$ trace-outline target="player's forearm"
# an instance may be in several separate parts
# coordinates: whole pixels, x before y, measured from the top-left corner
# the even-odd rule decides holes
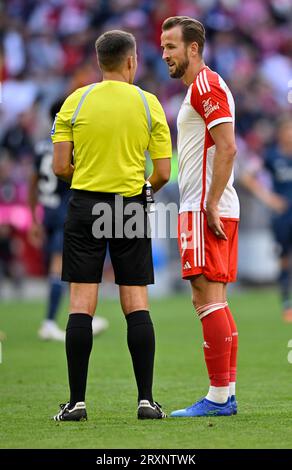
[[[286,209],[287,209],[288,205],[287,201],[282,197],[278,194],[270,190],[260,183],[254,175],[247,173],[243,173],[239,180],[242,186],[250,192],[254,196],[268,207],[273,210],[280,213]]]
[[[208,194],[207,201],[207,207],[217,207],[219,203],[221,197],[223,193],[230,178],[232,172],[235,155],[235,149],[231,149],[226,151],[220,151],[216,150],[214,157],[213,170],[212,179]]]
[[[148,180],[152,186],[152,187],[155,193],[156,192],[164,186],[169,180],[171,171],[171,167],[170,158],[161,158],[163,159],[159,159],[153,160],[153,171]]]
[[[36,222],[36,215],[37,199],[36,194],[35,194],[31,191],[29,191],[28,198],[28,203],[31,213],[33,222]]]
[[[28,191],[28,203],[31,213],[33,222],[37,222],[36,211],[38,200],[38,193],[37,180],[38,182],[36,175],[33,175],[31,179],[30,184]]]
[[[248,173],[242,173],[239,180],[242,186],[250,192],[265,204],[269,205],[269,201],[271,192],[260,183],[255,176]]]
[[[153,173],[148,179],[148,180],[152,186],[154,192],[156,192],[160,189],[168,182],[169,178],[170,177],[165,176],[165,177],[160,176]]]
[[[36,213],[37,203],[35,202],[30,202],[29,204],[31,212],[32,219],[33,223],[37,223],[37,217]]]
[[[67,183],[71,184],[71,183],[73,176],[74,171],[74,167],[71,163],[70,166],[64,168],[59,170],[55,170],[54,172],[57,177]]]

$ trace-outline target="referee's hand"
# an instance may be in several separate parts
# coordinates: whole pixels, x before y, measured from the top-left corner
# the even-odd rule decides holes
[[[217,237],[221,239],[227,240],[227,237],[224,231],[224,225],[222,221],[220,220],[219,211],[217,207],[207,207],[206,211],[207,217],[208,226]]]

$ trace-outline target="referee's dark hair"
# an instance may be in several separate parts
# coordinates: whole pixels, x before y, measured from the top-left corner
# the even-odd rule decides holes
[[[113,71],[119,68],[119,67],[124,61],[128,53],[132,51],[134,52],[136,48],[136,42],[134,36],[130,33],[118,30],[113,30],[104,33],[97,39],[95,45],[98,61],[101,68],[106,71]]]

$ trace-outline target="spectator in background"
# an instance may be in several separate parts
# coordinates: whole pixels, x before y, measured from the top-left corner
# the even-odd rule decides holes
[[[187,15],[203,21],[207,28],[208,38],[206,46],[207,60],[223,77],[234,91],[237,104],[237,121],[242,137],[252,129],[254,122],[262,117],[262,103],[276,102],[269,114],[272,120],[283,110],[287,108],[287,78],[291,78],[292,14],[291,2],[278,2],[274,0],[249,0],[245,2],[225,0],[194,1],[190,0],[162,0],[158,3],[141,0],[118,1],[64,0],[43,2],[18,0],[5,2],[0,28],[4,46],[4,122],[12,122],[17,114],[32,105],[36,91],[44,93],[40,106],[49,107],[46,86],[52,99],[63,92],[67,94],[72,74],[95,60],[88,46],[96,33],[114,27],[133,32],[137,35],[140,50],[138,80],[150,90],[159,95],[166,108],[173,135],[175,131],[175,118],[183,89],[170,82],[165,69],[161,66],[159,45],[160,29],[163,18],[173,15]],[[255,83],[259,83],[257,96],[251,90]],[[85,84],[92,82],[91,71],[87,68],[89,76]],[[262,88],[266,89],[264,100],[260,97]],[[19,98],[15,100],[16,92]],[[247,109],[244,103],[249,103]]]
[[[276,142],[265,151],[265,156],[263,164],[270,174],[272,181],[272,188],[269,189],[260,182],[256,174],[243,170],[239,178],[240,183],[265,204],[274,212],[272,219],[272,230],[276,241],[278,245],[279,262],[280,268],[279,285],[281,296],[283,320],[287,322],[292,322],[292,304],[290,296],[291,268],[290,257],[292,250],[292,117],[285,117],[280,121],[278,126]]]
[[[180,81],[170,81],[166,68],[160,59],[160,38],[161,24],[166,17],[174,15],[187,15],[202,21],[206,26],[208,38],[205,49],[205,58],[212,68],[221,74],[233,93],[237,104],[236,132],[246,144],[245,158],[249,159],[250,154],[256,152],[260,159],[265,147],[274,137],[274,123],[279,115],[291,107],[287,99],[288,91],[288,82],[292,77],[292,3],[288,0],[195,0],[162,0],[158,2],[141,0],[46,0],[0,0],[0,72],[2,84],[2,102],[0,106],[0,142],[6,132],[13,133],[20,114],[33,111],[35,124],[28,129],[30,139],[35,143],[46,136],[46,126],[43,121],[51,104],[58,96],[71,94],[76,88],[101,80],[96,71],[96,59],[90,46],[96,35],[113,28],[132,32],[138,37],[139,53],[139,65],[136,83],[157,95],[165,109],[172,136],[176,134],[176,118],[184,92]],[[260,124],[264,119],[272,129],[272,135],[263,132]],[[26,174],[22,173],[23,183],[27,186]],[[30,156],[32,168],[32,152]]]
[[[17,239],[18,230],[16,218],[12,213],[13,208],[22,205],[25,196],[24,185],[19,176],[15,170],[15,166],[13,160],[6,154],[2,154],[0,160],[0,288],[2,283],[3,278],[7,277],[11,279],[13,283],[14,291],[18,292],[22,284],[22,280],[24,275],[24,270],[20,261],[21,245]]]
[[[33,144],[31,135],[32,133],[32,110],[30,110],[19,114],[15,122],[5,133],[3,137],[2,144],[2,149],[7,151],[8,155],[14,160],[19,162],[23,158],[30,158],[33,152]]]

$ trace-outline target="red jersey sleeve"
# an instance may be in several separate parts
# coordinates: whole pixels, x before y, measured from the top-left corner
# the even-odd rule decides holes
[[[191,96],[191,104],[196,111],[201,115],[209,131],[213,127],[221,123],[228,122],[233,122],[233,118],[228,99],[227,93],[231,94],[229,99],[233,100],[231,93],[222,80],[222,86],[219,77],[216,73],[203,69],[198,75],[194,82],[193,81]]]

